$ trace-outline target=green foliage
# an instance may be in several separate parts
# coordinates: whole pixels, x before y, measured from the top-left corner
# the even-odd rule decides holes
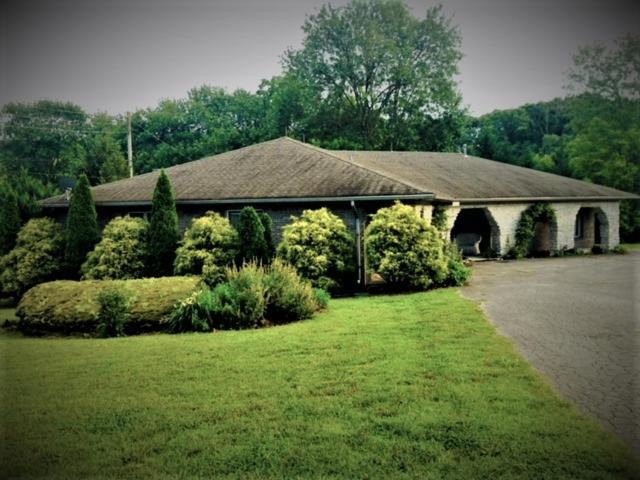
[[[265,236],[265,228],[256,210],[252,207],[245,207],[240,211],[239,221],[237,226],[238,238],[238,263],[241,264],[245,262],[256,261],[263,263],[268,263],[269,257],[268,247]]]
[[[118,337],[124,335],[124,326],[127,320],[129,313],[129,301],[126,295],[119,290],[114,288],[109,288],[100,291],[96,297],[97,302],[99,306],[97,318],[98,323],[96,332],[98,336],[103,338],[110,337]]]
[[[270,261],[275,254],[275,246],[273,238],[273,222],[271,216],[265,212],[261,212],[258,214],[264,230],[264,239],[266,244],[266,248],[267,258]]]
[[[265,271],[263,267],[253,262],[245,264],[242,268],[232,267],[226,269],[226,282],[216,285],[212,292],[211,327],[217,329],[235,329],[254,328],[263,325],[266,306],[266,290],[264,282]]]
[[[440,233],[424,219],[418,216],[412,207],[396,202],[392,207],[382,208],[375,213],[365,231],[365,246],[369,268],[380,275],[391,289],[421,289],[444,284],[447,279],[448,260],[444,250],[444,242]]]
[[[205,332],[211,329],[209,322],[211,313],[214,309],[212,292],[207,287],[194,292],[189,296],[176,304],[169,318],[169,327],[171,331],[175,333],[191,331],[198,331]]]
[[[128,177],[129,173],[128,165],[119,145],[111,135],[103,134],[95,138],[91,144],[88,155],[92,164],[99,167],[98,171],[99,175],[98,179],[99,183],[105,183]]]
[[[21,226],[21,222],[20,213],[16,196],[12,189],[8,188],[5,190],[0,190],[0,256],[5,255],[14,248],[17,236]]]
[[[83,174],[80,178],[72,193],[67,217],[65,237],[65,262],[70,274],[74,277],[79,275],[81,266],[86,259],[87,254],[92,251],[99,239],[100,234],[94,202],[87,177]]]
[[[515,244],[507,250],[507,258],[521,258],[530,255],[532,252],[535,235],[535,226],[537,222],[550,223],[554,223],[556,219],[554,209],[550,204],[544,203],[537,203],[527,208],[521,215],[516,228],[515,240]]]
[[[148,233],[148,222],[140,218],[133,218],[127,215],[123,217],[117,217],[110,221],[104,229],[102,238],[93,251],[88,254],[86,262],[82,266],[83,279],[131,279],[140,278],[145,274],[148,255],[147,245]]]
[[[327,308],[331,299],[331,295],[326,290],[319,288],[314,289],[315,300],[319,310],[323,310]]]
[[[432,214],[431,225],[439,231],[444,232],[447,226],[447,213],[445,207],[436,204],[433,208]]]
[[[463,258],[460,250],[454,242],[447,242],[445,249],[447,257],[447,268],[448,272],[445,284],[447,286],[461,286],[467,283],[472,274],[472,270],[464,264]]]
[[[236,256],[238,241],[237,234],[227,219],[215,212],[209,211],[203,216],[193,220],[191,226],[185,231],[184,236],[176,253],[176,258],[174,264],[174,272],[178,275],[202,275],[207,284],[213,286],[224,278],[224,268],[232,264]]]
[[[16,298],[35,285],[55,278],[61,271],[63,266],[62,259],[64,248],[64,238],[60,225],[52,219],[46,218],[29,220],[20,230],[18,234],[15,248],[0,259],[0,283],[3,295]]]
[[[149,271],[152,276],[159,276],[170,275],[173,271],[173,265],[175,258],[177,245],[179,238],[179,226],[174,194],[170,181],[164,170],[162,170],[155,187],[150,218],[149,233]]]
[[[267,300],[265,317],[274,324],[287,323],[309,318],[320,308],[317,300],[318,296],[323,303],[326,298],[320,293],[316,293],[309,282],[302,279],[295,269],[277,258],[270,266],[264,279]],[[322,291],[326,297],[326,292]]]
[[[217,284],[212,291],[206,287],[194,293],[176,305],[170,319],[171,328],[174,332],[197,331],[208,331],[212,329],[243,329],[260,327],[267,323],[280,324],[310,318],[314,312],[327,306],[329,298],[328,294],[322,290],[314,291],[309,282],[301,278],[294,268],[277,259],[269,267],[253,262],[246,263],[240,268],[234,266],[225,268],[225,281]]]
[[[119,291],[127,300],[128,310],[123,329],[124,334],[133,334],[145,332],[165,331],[169,329],[168,319],[176,303],[187,297],[196,290],[200,279],[196,277],[164,277],[157,278],[130,280],[113,280],[57,281],[40,284],[27,292],[19,303],[16,313],[20,320],[18,326],[21,330],[30,333],[83,333],[94,334],[98,329],[100,306],[98,295],[104,291]]]
[[[618,254],[625,254],[629,253],[628,249],[624,246],[622,245],[618,245],[609,250],[611,253]]]
[[[419,137],[421,129],[429,130],[429,123],[447,124],[436,120],[443,117],[442,112],[457,112],[460,101],[454,78],[461,55],[459,33],[443,15],[440,7],[428,8],[424,20],[413,16],[406,3],[400,0],[375,0],[367,2],[353,1],[342,7],[323,5],[317,13],[309,16],[303,27],[305,35],[301,50],[288,50],[284,57],[286,73],[304,84],[319,96],[342,128],[334,132],[359,142],[366,149],[383,144],[398,149],[410,148],[406,138]]]
[[[277,249],[277,256],[289,263],[305,278],[309,279],[315,287],[323,288],[331,291],[348,287],[352,280],[354,270],[355,252],[354,238],[343,220],[325,208],[314,210],[305,210],[300,217],[292,217],[292,223],[284,227],[282,235],[282,240]]]

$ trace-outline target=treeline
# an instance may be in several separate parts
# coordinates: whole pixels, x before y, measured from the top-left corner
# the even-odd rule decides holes
[[[262,82],[256,92],[203,86],[190,90],[185,98],[162,100],[157,106],[132,112],[134,170],[136,175],[286,135],[327,148],[387,150],[461,151],[466,144],[471,154],[577,178],[639,193],[640,112],[640,36],[623,37],[611,51],[599,45],[582,48],[576,55],[567,82],[574,89],[567,97],[472,118],[465,109],[454,79],[461,56],[459,31],[438,7],[429,9],[421,20],[413,16],[402,0],[374,0],[370,2],[353,2],[343,7],[324,6],[303,24],[304,38],[301,48],[284,52],[282,74]],[[37,201],[69,187],[84,172],[93,186],[129,175],[126,159],[127,115],[88,114],[75,104],[47,100],[31,104],[6,104],[2,109],[0,144],[0,201],[17,202],[23,221],[37,213]],[[626,240],[639,239],[639,206],[628,202],[623,205],[622,234]]]

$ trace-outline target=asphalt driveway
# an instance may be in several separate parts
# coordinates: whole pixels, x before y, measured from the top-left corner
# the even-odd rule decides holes
[[[474,267],[474,274],[470,285],[461,289],[464,295],[480,302],[499,332],[511,338],[522,354],[551,381],[562,395],[571,400],[583,411],[597,418],[605,427],[621,436],[640,457],[640,317],[640,251],[626,255],[610,255],[554,258],[505,262],[479,262]]]

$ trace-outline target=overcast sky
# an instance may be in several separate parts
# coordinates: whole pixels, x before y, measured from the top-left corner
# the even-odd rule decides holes
[[[306,14],[314,13],[324,0],[2,0],[0,8],[0,105],[13,101],[32,101],[45,98],[73,101],[90,112],[101,111],[120,113],[154,105],[162,98],[182,98],[190,88],[204,84],[255,91],[261,80],[280,73],[280,56],[288,46],[300,46],[302,36],[301,27]],[[611,43],[618,36],[640,30],[640,0],[457,0],[431,1],[409,0],[408,4],[416,16],[423,17],[427,7],[442,2],[445,14],[459,26],[463,38],[459,82],[465,103],[475,115],[562,95],[566,71],[578,46],[595,42]],[[335,0],[332,5],[341,5],[347,2]]]

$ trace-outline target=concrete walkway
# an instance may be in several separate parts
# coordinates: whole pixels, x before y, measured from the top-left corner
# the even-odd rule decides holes
[[[603,426],[623,438],[640,458],[640,251],[629,254],[557,258],[500,262],[482,262],[475,265],[471,285],[462,288],[463,295],[480,302],[499,332],[511,338],[522,354],[555,385],[558,391],[585,412],[597,418]]]

